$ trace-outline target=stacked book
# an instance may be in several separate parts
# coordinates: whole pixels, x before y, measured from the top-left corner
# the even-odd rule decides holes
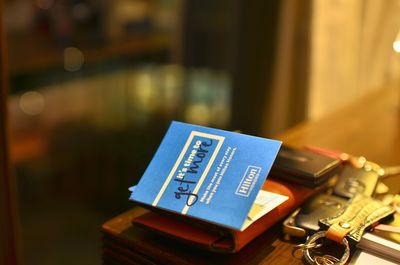
[[[132,224],[134,218],[150,212],[147,210],[136,206],[135,208],[111,219],[102,226],[102,242],[103,264],[107,265],[122,264],[258,264],[265,260],[265,257],[274,249],[273,245],[277,242],[279,235],[277,232],[281,230],[280,224],[271,227],[268,232],[264,233],[252,241],[238,252],[233,254],[220,253],[214,252],[199,248],[190,244],[161,235],[156,234],[143,229]]]

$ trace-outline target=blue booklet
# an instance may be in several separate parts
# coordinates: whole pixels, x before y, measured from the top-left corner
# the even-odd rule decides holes
[[[270,193],[261,194],[260,189],[264,183],[281,145],[280,141],[268,139],[232,132],[178,122],[172,122],[162,142],[144,174],[137,185],[131,188],[130,200],[176,213],[189,216],[237,230],[242,230],[249,226],[249,220],[254,221],[249,214],[251,209],[253,218],[263,213],[254,213],[255,209],[274,208],[288,198],[283,196]],[[261,198],[256,208],[254,205],[257,197]]]

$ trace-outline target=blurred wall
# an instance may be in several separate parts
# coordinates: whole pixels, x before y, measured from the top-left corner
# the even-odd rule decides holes
[[[312,4],[313,13],[311,27],[311,41],[309,89],[307,116],[311,119],[317,119],[373,91],[395,85],[399,77],[399,70],[398,66],[400,58],[394,52],[392,46],[400,27],[400,1],[396,0],[381,1],[377,0],[350,0],[346,1],[330,0],[314,0]]]
[[[400,48],[400,0],[394,0],[383,1],[377,0],[306,0],[300,1],[280,0],[279,18],[277,24],[276,51],[273,58],[274,64],[271,81],[268,85],[269,92],[266,96],[263,112],[262,135],[275,135],[303,121],[321,118],[375,91],[392,87],[399,87],[400,78],[400,55],[393,50],[393,42],[397,39]]]

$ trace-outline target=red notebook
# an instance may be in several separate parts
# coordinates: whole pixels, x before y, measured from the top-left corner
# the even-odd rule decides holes
[[[216,252],[226,252],[233,253],[238,251],[254,239],[293,211],[298,207],[307,199],[324,187],[314,189],[303,186],[274,179],[272,180],[268,179],[264,184],[262,188],[263,190],[287,196],[289,199],[277,207],[260,218],[243,231],[234,230],[180,215],[164,212],[157,210],[157,212],[152,211],[146,212],[142,215],[135,217],[132,221],[134,225],[139,226],[143,228],[166,236],[172,238]]]

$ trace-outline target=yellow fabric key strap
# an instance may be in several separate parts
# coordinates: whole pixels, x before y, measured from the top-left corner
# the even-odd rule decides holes
[[[361,194],[354,197],[346,206],[343,211],[336,216],[320,220],[320,224],[324,227],[328,228],[326,236],[327,238],[339,243],[342,243],[344,236],[349,239],[351,244],[354,244],[360,241],[365,229],[369,227],[372,224],[394,213],[393,207],[386,205],[380,201]]]

